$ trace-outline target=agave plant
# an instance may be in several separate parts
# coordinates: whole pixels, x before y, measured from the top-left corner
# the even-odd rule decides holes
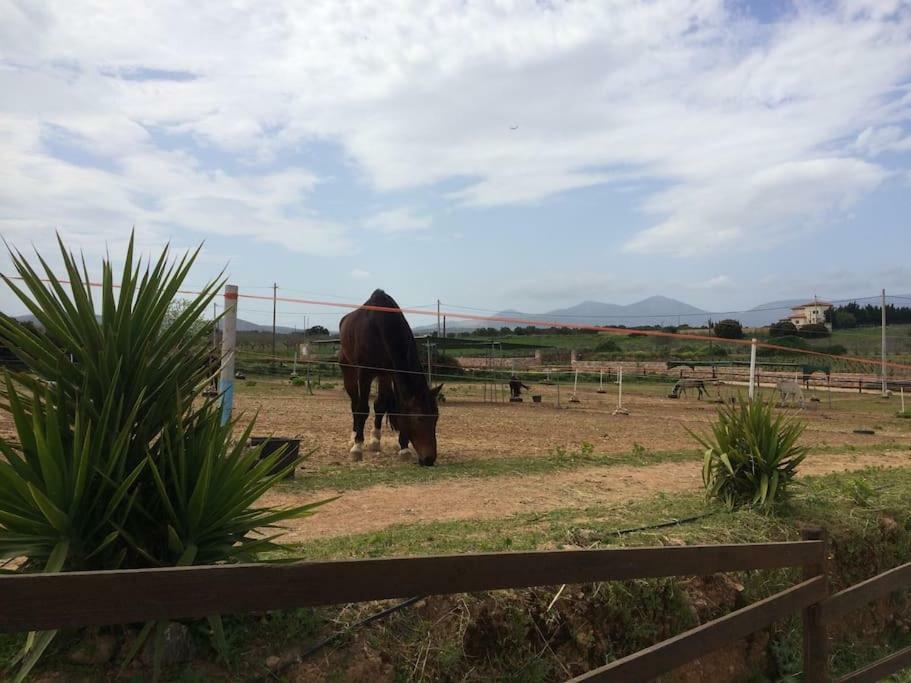
[[[116,283],[110,261],[104,261],[101,282],[93,285],[84,266],[59,242],[66,278],[59,277],[39,255],[40,273],[18,252],[10,253],[18,278],[2,278],[37,319],[37,326],[25,326],[0,315],[0,338],[25,366],[24,371],[6,371],[0,386],[0,404],[13,418],[18,439],[0,439],[0,559],[25,558],[18,571],[61,571],[183,565],[256,559],[257,553],[274,547],[274,536],[262,532],[284,520],[309,514],[315,504],[286,509],[254,508],[257,499],[287,472],[270,474],[282,453],[260,460],[258,450],[245,448],[253,423],[236,439],[232,437],[236,423],[221,424],[218,402],[200,397],[210,375],[211,326],[199,322],[222,282],[216,279],[181,307],[172,307],[198,251],[172,262],[167,248],[153,264],[136,263],[131,237],[121,278]],[[54,631],[30,635],[17,661],[23,662],[16,679],[22,680],[54,637]],[[221,631],[218,619],[211,621],[216,638]],[[92,295],[98,287],[98,308]]]
[[[751,505],[769,513],[787,494],[788,486],[794,477],[798,466],[805,458],[808,448],[796,444],[805,427],[801,421],[784,413],[777,412],[771,402],[740,400],[736,404],[722,406],[718,412],[718,420],[712,427],[709,436],[690,433],[705,449],[703,468],[703,480],[708,496],[723,501],[729,508]]]

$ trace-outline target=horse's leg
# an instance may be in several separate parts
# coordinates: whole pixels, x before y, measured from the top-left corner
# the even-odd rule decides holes
[[[364,430],[369,414],[370,407],[369,402],[370,389],[373,377],[367,371],[359,370],[357,377],[358,398],[356,408],[354,412],[354,444],[351,448],[350,452],[355,460],[360,460],[362,456],[364,445]]]
[[[412,459],[416,454],[409,446],[409,439],[400,430],[398,439],[399,441],[399,456],[403,459]]]
[[[390,397],[391,387],[387,378],[381,376],[378,380],[377,392],[377,396],[374,402],[374,427],[371,439],[367,447],[369,451],[379,452],[381,449],[381,430],[384,415],[393,411],[389,401]]]
[[[349,447],[355,445],[355,438],[357,415],[357,409],[359,393],[357,375],[357,368],[351,367],[343,364],[341,367],[344,387],[349,396],[352,414],[352,430],[348,443]]]

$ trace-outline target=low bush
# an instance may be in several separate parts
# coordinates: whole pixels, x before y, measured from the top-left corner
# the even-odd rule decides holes
[[[700,435],[690,431],[691,436],[704,448],[703,479],[708,497],[722,501],[730,509],[746,506],[755,506],[763,512],[770,512],[786,497],[789,484],[796,474],[797,466],[805,459],[808,448],[796,444],[806,425],[796,419],[775,410],[772,402],[741,400],[736,403],[719,407],[717,420],[708,435]]]
[[[40,274],[17,251],[9,254],[19,280],[2,279],[40,323],[32,329],[0,318],[0,334],[28,371],[6,370],[0,390],[0,407],[12,415],[17,438],[0,437],[0,561],[23,557],[19,571],[81,571],[173,566],[254,560],[259,551],[278,549],[272,538],[258,532],[283,520],[307,514],[313,505],[285,509],[254,507],[257,500],[295,464],[269,475],[283,453],[259,460],[259,451],[246,446],[252,423],[238,441],[231,436],[236,423],[221,424],[219,399],[201,397],[209,381],[210,325],[199,323],[221,283],[213,282],[191,301],[175,310],[171,305],[195,260],[195,253],[172,264],[166,249],[154,264],[135,263],[131,238],[118,284],[110,261],[103,262],[98,309],[84,266],[60,243],[65,280],[43,263]],[[21,665],[14,680],[23,680],[57,634],[53,631],[30,635],[15,662]],[[165,629],[162,621],[144,627],[139,644],[155,630],[156,678]],[[218,616],[209,621],[217,645],[223,643]]]

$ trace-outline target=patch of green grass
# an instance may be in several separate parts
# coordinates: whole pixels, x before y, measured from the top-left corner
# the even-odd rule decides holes
[[[707,501],[702,493],[663,494],[640,500],[586,508],[561,508],[539,513],[523,513],[500,519],[432,522],[391,526],[381,531],[309,541],[294,548],[291,555],[311,559],[396,556],[539,549],[543,547],[637,545],[661,544],[670,537],[686,543],[736,543],[799,538],[799,523],[804,522],[841,530],[853,528],[860,534],[886,510],[894,510],[900,524],[911,519],[906,503],[911,491],[911,469],[868,468],[854,472],[799,479],[792,498],[778,515],[765,515],[751,508],[731,512]],[[700,516],[708,516],[669,527],[617,534],[622,530]]]
[[[14,634],[0,633],[0,674],[4,665],[8,662],[21,650],[25,640],[25,634]]]
[[[384,462],[380,467],[324,466],[295,480],[280,484],[279,489],[286,491],[338,490],[349,491],[374,486],[391,486],[433,482],[453,479],[538,474],[583,467],[627,465],[642,466],[662,463],[699,460],[702,456],[694,450],[651,452],[644,449],[622,454],[595,454],[592,444],[583,442],[578,449],[553,448],[547,456],[532,458],[504,458],[455,462],[438,461],[437,465],[431,468],[420,467],[410,464]]]
[[[325,466],[278,485],[278,490],[288,493],[322,490],[352,491],[374,486],[389,486],[419,484],[456,479],[483,478],[501,476],[543,474],[586,467],[645,466],[676,462],[701,462],[703,455],[697,448],[671,451],[651,451],[636,442],[629,453],[596,454],[592,444],[583,441],[576,450],[556,445],[545,457],[503,458],[454,462],[439,461],[433,468],[417,467],[413,464],[384,461],[382,465],[353,467],[345,465]],[[828,454],[858,452],[881,452],[903,447],[903,445],[889,442],[875,442],[862,447],[850,446],[822,446],[811,449],[812,454]]]
[[[892,653],[911,645],[911,634],[893,630],[887,633],[882,634],[880,642],[862,642],[839,640],[832,646],[831,673],[835,676],[841,676],[850,673]],[[900,673],[886,680],[908,682],[911,678],[906,669],[905,673]]]

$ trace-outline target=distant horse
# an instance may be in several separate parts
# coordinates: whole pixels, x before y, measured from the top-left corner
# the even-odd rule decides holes
[[[803,390],[799,382],[795,380],[781,380],[777,383],[776,388],[780,397],[780,402],[783,406],[789,403],[795,403],[802,407],[804,406],[804,397]]]
[[[375,423],[369,449],[379,451],[383,415],[388,416],[390,427],[399,431],[400,456],[410,454],[409,442],[413,445],[421,465],[433,465],[437,456],[436,426],[438,419],[437,397],[443,385],[431,389],[421,367],[419,354],[413,334],[404,316],[399,312],[378,311],[363,307],[344,316],[340,324],[340,362],[346,390],[350,398],[353,418],[353,443],[350,454],[359,459],[364,451],[364,428],[369,415],[369,395],[374,378],[378,378],[378,392],[374,403]],[[377,289],[363,306],[399,309],[398,305],[386,292]]]
[[[702,379],[681,379],[675,383],[671,392],[667,397],[675,399],[686,395],[687,389],[697,389],[698,393],[697,397],[700,401],[704,396],[709,394]]]

